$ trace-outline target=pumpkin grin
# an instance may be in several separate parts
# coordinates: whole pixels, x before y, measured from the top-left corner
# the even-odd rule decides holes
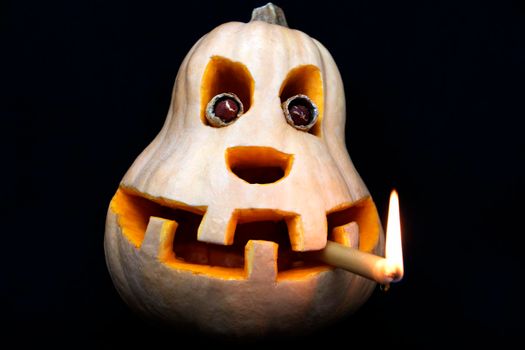
[[[226,274],[231,278],[246,278],[249,270],[256,264],[262,265],[257,268],[269,271],[259,273],[275,275],[281,279],[293,276],[306,275],[331,269],[331,267],[309,259],[307,253],[299,252],[294,249],[289,237],[297,227],[297,215],[273,209],[237,209],[227,229],[231,230],[232,244],[224,245],[199,241],[198,234],[201,228],[202,219],[206,213],[206,207],[198,206],[191,206],[178,202],[150,196],[130,188],[120,187],[111,203],[110,208],[117,216],[118,223],[122,233],[134,246],[156,256],[163,263],[173,268],[201,273],[221,278]],[[370,216],[376,213],[374,204],[368,197],[351,205],[343,205],[327,214],[329,238],[347,246],[357,246],[361,240],[360,247],[366,249],[367,243],[374,235],[373,231],[380,232],[378,217],[375,226],[368,223]]]

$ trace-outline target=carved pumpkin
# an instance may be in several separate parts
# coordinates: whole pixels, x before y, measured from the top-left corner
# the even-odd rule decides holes
[[[326,324],[359,307],[371,294],[376,283],[348,272],[304,259],[301,252],[323,249],[328,238],[347,245],[358,244],[361,251],[380,253],[383,245],[383,233],[375,206],[366,187],[353,166],[345,147],[345,103],[343,85],[337,67],[329,53],[318,41],[301,32],[273,22],[267,11],[277,11],[277,18],[285,19],[277,7],[270,5],[257,10],[249,23],[230,22],[219,26],[197,42],[183,61],[176,79],[167,119],[160,133],[135,161],[124,177],[109,206],[105,238],[107,264],[116,288],[127,303],[144,314],[166,321],[213,333],[239,336],[307,331]]]

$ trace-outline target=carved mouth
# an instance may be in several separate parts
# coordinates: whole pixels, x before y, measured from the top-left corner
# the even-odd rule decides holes
[[[110,209],[117,215],[118,223],[124,236],[138,249],[142,249],[146,245],[157,245],[153,250],[159,260],[171,267],[230,279],[245,278],[249,270],[257,264],[263,264],[267,274],[275,271],[276,278],[284,279],[301,277],[305,275],[332,269],[329,266],[306,259],[303,253],[295,251],[290,242],[289,222],[294,220],[287,213],[271,210],[262,210],[250,213],[250,219],[245,222],[239,219],[235,228],[233,245],[222,245],[198,241],[197,237],[200,224],[206,211],[206,207],[196,207],[177,202],[150,196],[132,189],[120,187],[111,202]],[[348,246],[359,246],[359,250],[370,251],[376,246],[380,230],[380,223],[373,201],[368,197],[352,204],[343,204],[327,213],[328,229],[328,238]]]

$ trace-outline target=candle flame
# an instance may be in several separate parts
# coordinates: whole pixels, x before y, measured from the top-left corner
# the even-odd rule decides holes
[[[389,273],[392,276],[393,282],[401,280],[404,272],[402,246],[400,221],[399,204],[399,198],[396,190],[395,189],[391,191],[387,223],[385,256],[387,261]]]

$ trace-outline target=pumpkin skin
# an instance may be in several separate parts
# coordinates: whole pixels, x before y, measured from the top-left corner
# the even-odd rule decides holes
[[[260,21],[246,23],[232,22],[217,27],[198,41],[186,56],[178,72],[166,121],[159,134],[135,161],[124,177],[108,209],[105,238],[106,261],[115,287],[130,306],[142,313],[164,321],[214,334],[244,336],[306,332],[325,325],[356,309],[366,301],[375,287],[375,282],[336,268],[312,262],[281,268],[278,262],[289,254],[323,249],[328,238],[350,245],[347,235],[337,234],[346,223],[357,222],[359,229],[359,250],[380,254],[383,249],[383,233],[375,206],[365,185],[352,164],[345,145],[345,102],[343,86],[337,67],[328,51],[316,40],[299,31]],[[204,115],[207,102],[218,92],[236,92],[244,105],[244,114],[229,126],[217,128],[207,125]],[[282,100],[296,93],[309,95],[319,109],[319,120],[310,132],[301,131],[288,124],[283,115]],[[282,168],[283,173],[278,180],[265,183],[243,179],[234,168],[245,164],[264,172],[265,165]],[[277,241],[256,226],[263,222],[285,222],[290,242]],[[176,239],[186,220],[196,222],[195,242],[180,248]],[[244,224],[258,233],[253,237],[247,235],[246,242],[237,243],[236,227]],[[220,250],[245,244],[244,258]],[[211,254],[218,256],[214,264]]]

